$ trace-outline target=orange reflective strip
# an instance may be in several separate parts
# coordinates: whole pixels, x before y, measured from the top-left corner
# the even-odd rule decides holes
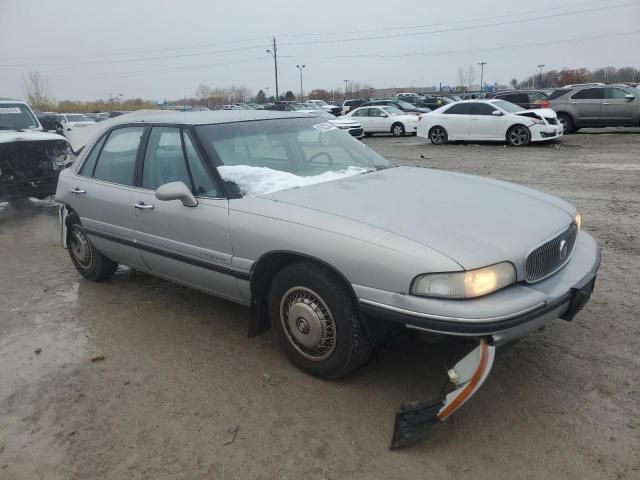
[[[440,420],[444,420],[458,408],[473,392],[476,386],[480,381],[488,362],[488,344],[483,338],[481,341],[481,357],[478,365],[471,379],[463,388],[462,392],[457,396],[439,412],[437,416]]]

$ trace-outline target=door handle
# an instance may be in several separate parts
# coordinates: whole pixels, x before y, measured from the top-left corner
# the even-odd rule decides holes
[[[75,187],[77,188],[72,189],[71,192],[71,193],[76,194],[86,194],[86,190],[82,189]]]
[[[153,209],[154,207],[154,205],[150,204],[145,204],[145,203],[141,201],[133,205],[134,208],[141,209]]]
[[[611,105],[611,103],[609,102],[603,102],[602,105]]]

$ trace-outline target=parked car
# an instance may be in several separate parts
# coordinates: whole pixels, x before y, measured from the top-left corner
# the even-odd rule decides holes
[[[0,104],[0,201],[7,201],[16,208],[24,206],[29,197],[44,198],[55,193],[59,172],[71,164],[75,158],[66,139],[58,134],[45,132],[42,126],[33,112],[25,102],[20,101],[2,100]]]
[[[623,84],[621,85],[600,85],[558,89],[549,96],[549,107],[556,111],[566,133],[572,133],[584,127],[636,126],[640,126],[640,90]]]
[[[359,139],[364,137],[364,130],[361,123],[347,116],[337,117],[322,109],[311,112],[311,115],[322,118],[328,123],[340,129],[347,131],[352,136]]]
[[[342,115],[345,115],[356,108],[357,108],[364,104],[369,100],[365,99],[348,99],[343,102],[342,107],[342,112],[341,110]]]
[[[450,104],[429,114],[423,115],[419,121],[417,135],[424,138],[428,138],[432,143],[438,145],[457,140],[492,141],[505,141],[512,146],[524,146],[532,142],[548,141],[559,138],[564,133],[554,111],[550,109],[541,109],[525,110],[518,106],[503,100],[466,100]]]
[[[397,99],[391,99],[373,100],[366,103],[362,105],[363,107],[374,106],[392,106],[406,113],[410,114],[417,115],[430,112],[431,110],[427,108],[419,107],[405,101],[395,98]]]
[[[415,134],[417,130],[418,118],[416,115],[407,114],[392,106],[384,105],[382,106],[360,107],[350,112],[347,116],[358,122],[362,125],[365,135],[369,136],[378,133],[390,133],[394,136],[403,136],[406,134]]]
[[[572,319],[587,302],[593,289],[600,258],[597,242],[580,228],[582,219],[574,207],[561,199],[514,184],[434,169],[396,167],[345,132],[294,112],[237,111],[217,112],[134,114],[103,131],[89,143],[74,166],[61,172],[56,198],[61,204],[61,236],[77,271],[88,280],[101,281],[112,276],[120,264],[248,306],[250,337],[273,327],[283,352],[297,367],[313,375],[330,379],[345,376],[363,364],[371,353],[375,336],[394,325],[475,339],[477,346],[450,371],[451,388],[429,401],[403,405],[396,417],[392,448],[399,448],[417,440],[460,407],[477,391],[491,370],[496,348],[538,329],[556,318]]]
[[[48,132],[56,133],[63,136],[63,128],[58,115],[57,114],[40,112],[34,111],[34,115],[35,114],[43,129],[43,131]]]
[[[75,128],[82,128],[91,125],[95,124],[96,122],[84,114],[72,113],[59,113],[58,117],[64,132],[70,131]]]
[[[427,108],[432,111],[437,109],[443,106],[455,101],[446,96],[439,96],[435,95],[433,96],[427,96],[418,103],[416,105],[423,108]]]
[[[501,99],[517,105],[525,109],[548,108],[549,104],[548,96],[543,90],[516,90],[512,91],[501,91],[493,94],[489,94],[487,98]]]
[[[330,104],[329,104],[323,100],[317,99],[313,100],[309,100],[305,103],[310,104],[315,104],[320,106],[326,110],[330,113],[337,116],[341,114],[342,108],[336,105]]]
[[[401,100],[419,107],[419,103],[424,100],[425,96],[418,94],[413,94],[406,93],[402,94],[398,94],[397,96],[393,97],[392,98]]]

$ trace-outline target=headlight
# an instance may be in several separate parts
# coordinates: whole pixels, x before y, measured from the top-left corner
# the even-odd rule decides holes
[[[576,212],[575,218],[575,222],[579,231],[581,228],[581,214],[578,212]]]
[[[411,295],[458,299],[479,297],[501,289],[516,282],[516,272],[514,266],[509,262],[504,262],[470,271],[419,275],[413,280],[411,288]]]
[[[537,118],[530,118],[531,121],[535,124],[542,124],[544,123],[541,119]]]

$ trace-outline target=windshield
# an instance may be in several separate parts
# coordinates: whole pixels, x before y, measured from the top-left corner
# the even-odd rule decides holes
[[[295,111],[299,111],[302,110],[306,111],[313,110],[315,110],[308,105],[295,104],[293,104],[295,105],[290,105],[290,108]]]
[[[415,109],[415,106],[405,101],[401,100],[397,100],[393,103],[395,103],[402,109]]]
[[[401,115],[405,113],[401,110],[395,107],[389,106],[385,106],[387,107],[382,107],[384,111],[391,115]]]
[[[310,103],[314,103],[318,105],[325,106],[323,105],[328,105],[325,101],[321,100],[311,100]]]
[[[199,126],[194,129],[211,158],[219,158],[218,171],[230,189],[241,195],[258,195],[325,182],[390,167],[390,163],[363,143],[351,137],[348,133],[320,120],[316,117],[309,118],[279,119]]]
[[[490,103],[492,103],[503,110],[509,113],[515,113],[520,112],[525,110],[521,107],[517,105],[507,101],[503,100],[497,100],[492,102]]]
[[[18,104],[2,103],[0,106],[0,129],[26,129],[39,128],[38,121],[29,108],[23,104]]]
[[[91,119],[85,115],[81,114],[67,114],[66,117],[68,122],[78,122],[91,121]]]

